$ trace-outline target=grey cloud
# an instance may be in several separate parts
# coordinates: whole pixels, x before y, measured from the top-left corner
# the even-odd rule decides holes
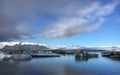
[[[105,16],[111,13],[117,4],[116,2],[112,4],[101,5],[100,3],[102,3],[101,0],[61,0],[0,0],[0,41],[7,41],[17,39],[21,39],[37,37],[32,35],[38,33],[41,37],[48,38],[54,38],[69,37],[74,35],[77,34],[91,31],[98,28],[103,22],[99,21],[100,18],[104,19]],[[41,27],[34,27],[34,24],[38,22],[45,21],[43,20],[47,20],[45,24],[46,24],[43,28]],[[54,16],[56,17],[55,20],[48,19]],[[95,25],[88,25],[90,22],[94,22]],[[96,13],[96,11],[100,11],[102,13]],[[94,20],[97,19],[97,21]],[[91,15],[94,14],[96,15]]]

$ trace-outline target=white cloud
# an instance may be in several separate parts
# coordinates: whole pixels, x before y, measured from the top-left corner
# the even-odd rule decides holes
[[[77,8],[73,6],[72,9],[67,7],[66,11],[65,10],[65,13],[68,12],[68,11],[72,13],[69,13],[69,15],[67,15],[65,14],[65,15],[59,18],[60,19],[52,23],[50,23],[50,24],[44,31],[42,37],[49,39],[50,38],[61,38],[68,37],[78,34],[92,31],[100,27],[105,21],[105,17],[111,14],[117,5],[117,2],[105,5],[102,5],[98,2],[93,2],[90,6],[86,6],[86,4],[83,6],[79,8]]]

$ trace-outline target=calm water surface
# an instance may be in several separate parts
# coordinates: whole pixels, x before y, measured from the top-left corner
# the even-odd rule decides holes
[[[32,60],[28,61],[4,61],[0,62],[0,75],[120,75],[120,61],[116,60],[108,59],[110,58],[105,58],[100,56],[99,58],[88,58],[90,59],[84,58],[77,58],[73,55],[65,55],[64,57],[64,55],[60,57],[46,58],[33,58]]]

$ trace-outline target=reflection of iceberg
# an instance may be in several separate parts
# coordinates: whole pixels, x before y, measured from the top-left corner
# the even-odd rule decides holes
[[[34,53],[33,52],[32,57],[59,57],[61,55],[51,52],[53,51],[40,51],[36,53]]]
[[[13,56],[12,54],[12,59],[15,60],[28,60],[32,59],[32,56],[31,55],[23,54],[14,54]]]
[[[106,57],[116,60],[120,60],[120,51],[104,51],[103,53],[102,51],[102,56],[105,57]]]
[[[90,58],[86,57],[75,56],[75,61],[89,61],[87,60]]]
[[[120,58],[120,52],[118,51],[105,51],[107,52],[102,52],[102,56],[107,57]]]
[[[2,60],[11,58],[11,55],[10,55],[0,52],[0,62]]]
[[[82,52],[78,52],[75,56],[75,60],[78,61],[88,61],[88,59],[93,58],[97,58],[98,56],[98,54],[91,54],[85,51],[80,51]]]

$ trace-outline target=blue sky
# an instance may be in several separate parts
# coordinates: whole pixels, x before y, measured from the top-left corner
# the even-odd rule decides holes
[[[29,39],[27,41],[32,42],[42,43],[56,45],[73,45],[88,46],[113,46],[120,45],[120,29],[119,31],[120,27],[120,21],[117,20],[120,19],[118,16],[120,16],[119,14],[120,12],[118,9],[117,11],[115,11],[115,13],[108,16],[107,15],[107,20],[104,24],[103,23],[101,27],[96,30],[86,33],[78,34],[68,38],[63,38],[51,39],[47,39],[47,40],[42,38],[41,40],[41,38]],[[38,23],[37,26],[42,25],[40,26],[44,26],[44,24],[42,23]],[[22,41],[26,41],[27,40],[26,39],[24,40],[20,40],[22,43]],[[119,10],[119,7],[117,7],[118,8]]]
[[[115,46],[120,44],[120,13],[120,0],[84,0],[86,1],[80,0],[65,0],[67,1],[61,0],[56,1],[54,0],[50,1],[48,0],[44,1],[44,0],[25,0],[18,1],[11,0],[9,1],[3,2],[5,1],[0,2],[4,5],[1,5],[2,9],[0,15],[3,15],[0,19],[0,39],[1,42],[7,41],[34,42],[47,44],[56,45],[71,45],[90,46]],[[13,14],[15,15],[11,15],[11,13]]]

